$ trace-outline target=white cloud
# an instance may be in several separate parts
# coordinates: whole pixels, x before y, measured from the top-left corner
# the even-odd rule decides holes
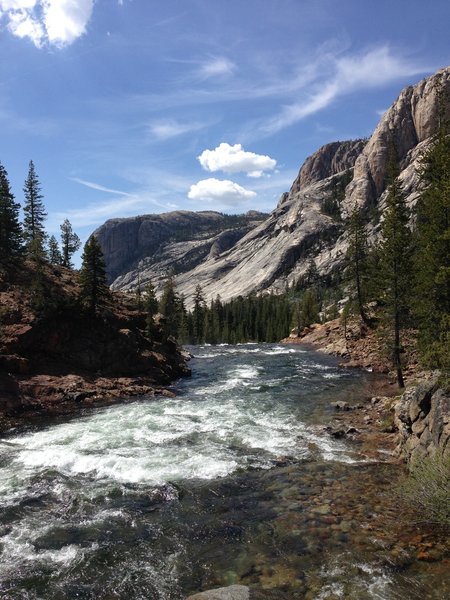
[[[380,87],[396,80],[406,77],[433,71],[433,69],[411,63],[402,57],[393,55],[391,48],[387,44],[358,55],[338,57],[326,56],[323,64],[328,68],[332,67],[332,73],[324,75],[318,70],[315,84],[311,86],[315,91],[305,100],[283,107],[279,114],[261,125],[262,130],[267,134],[273,134],[325,108],[339,97],[359,90]]]
[[[205,78],[230,75],[233,73],[236,67],[235,64],[228,59],[224,57],[214,57],[203,64],[200,69],[200,75]]]
[[[202,129],[207,125],[199,122],[180,122],[173,119],[163,119],[152,122],[148,125],[148,132],[150,136],[159,140],[165,140]]]
[[[228,180],[220,180],[213,178],[209,178],[201,181],[191,186],[187,197],[192,200],[209,201],[216,201],[226,205],[233,206],[256,196],[255,192],[244,188],[235,182]]]
[[[58,46],[62,46],[70,44],[85,33],[87,25],[91,17],[94,4],[94,0],[0,0],[0,17],[4,17],[7,21],[9,30],[17,37],[31,39],[38,49],[47,43]]]
[[[246,151],[243,149],[241,144],[232,145],[223,142],[213,150],[206,149],[197,157],[203,169],[211,172],[222,171],[226,173],[231,173],[246,172],[248,176],[256,178],[261,177],[265,171],[274,169],[277,164],[275,160],[266,155],[259,155],[255,153]]]

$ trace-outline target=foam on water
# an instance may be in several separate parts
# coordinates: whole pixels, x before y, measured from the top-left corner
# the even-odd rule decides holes
[[[81,418],[42,430],[11,438],[6,446],[0,447],[0,455],[7,454],[9,460],[2,460],[0,489],[3,493],[15,495],[21,489],[25,490],[30,480],[50,469],[67,476],[86,476],[99,480],[113,480],[120,483],[140,483],[161,485],[169,481],[197,478],[210,479],[226,475],[241,467],[264,464],[268,466],[280,455],[300,457],[305,455],[307,443],[313,442],[321,449],[325,458],[347,460],[345,446],[308,430],[289,405],[277,401],[267,390],[277,386],[281,388],[291,375],[275,377],[261,363],[245,362],[244,358],[232,364],[203,385],[190,384],[185,395],[172,399],[160,399],[117,406],[91,413]],[[246,345],[237,347],[219,347],[219,353],[285,353],[294,358],[304,351],[278,346],[264,348]],[[333,366],[317,364],[300,364],[296,367],[303,377],[310,372],[323,372],[325,377],[341,377],[339,370]]]

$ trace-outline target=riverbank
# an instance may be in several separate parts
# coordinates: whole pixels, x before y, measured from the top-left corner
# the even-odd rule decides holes
[[[77,274],[73,270],[48,264],[37,265],[28,259],[18,267],[0,272],[0,433],[14,426],[26,425],[30,420],[49,415],[67,415],[88,407],[117,402],[120,398],[143,395],[166,394],[165,388],[180,377],[191,374],[187,365],[188,355],[163,333],[162,327],[156,324],[150,337],[146,324],[146,314],[135,298],[114,292],[97,313],[92,314],[82,306]]]

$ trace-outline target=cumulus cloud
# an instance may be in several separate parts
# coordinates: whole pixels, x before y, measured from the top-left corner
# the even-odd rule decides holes
[[[0,0],[0,17],[4,18],[11,33],[20,38],[30,38],[38,49],[47,43],[53,45],[60,46],[69,45],[86,32],[86,28],[92,14],[94,0]]]
[[[226,205],[233,206],[257,196],[254,191],[248,190],[233,181],[227,180],[220,180],[213,178],[209,178],[201,181],[191,186],[187,197],[192,200],[209,201],[216,201]]]
[[[259,155],[255,153],[243,150],[241,143],[232,145],[223,142],[213,150],[205,150],[197,157],[203,169],[210,172],[222,171],[226,173],[232,173],[245,172],[248,176],[257,178],[262,176],[265,171],[273,170],[277,164],[275,160],[266,155]]]

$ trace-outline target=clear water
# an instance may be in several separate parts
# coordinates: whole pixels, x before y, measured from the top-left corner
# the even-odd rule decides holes
[[[325,436],[320,425],[331,417],[330,402],[339,398],[356,401],[371,375],[339,368],[333,359],[293,347],[270,345],[244,345],[194,348],[193,378],[179,383],[177,398],[148,398],[90,411],[66,421],[53,421],[30,431],[0,439],[0,592],[2,598],[21,599],[109,598],[179,600],[191,591],[238,581],[269,589],[277,589],[288,598],[318,597],[404,598],[392,573],[369,555],[368,562],[348,555],[349,547],[341,530],[325,546],[315,547],[321,523],[307,518],[312,500],[322,494],[326,481],[343,481],[360,469],[374,480],[385,474],[362,460],[353,447]],[[342,565],[353,564],[354,576],[342,579]],[[287,530],[282,523],[294,510],[296,514]],[[272,532],[283,531],[281,543]],[[299,556],[306,571],[297,567]]]

